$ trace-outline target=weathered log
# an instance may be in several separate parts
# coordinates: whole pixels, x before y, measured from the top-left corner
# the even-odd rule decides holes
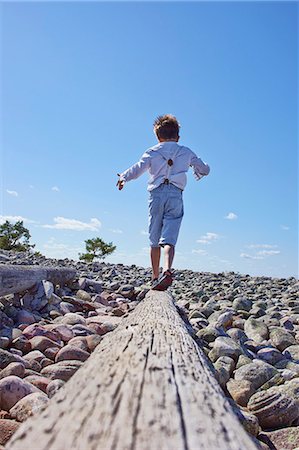
[[[83,366],[51,400],[45,410],[21,425],[7,446],[7,450],[23,450],[29,448],[41,450],[175,450],[250,450],[258,449],[239,422],[216,380],[204,354],[189,334],[185,324],[178,314],[170,295],[162,292],[150,291],[145,298],[127,318],[123,319],[117,329],[106,336]]]
[[[0,265],[0,296],[2,296],[23,291],[32,287],[36,283],[42,280],[46,280],[50,281],[54,284],[63,284],[73,279],[76,275],[76,271],[77,270],[63,267],[39,267],[19,265]]]

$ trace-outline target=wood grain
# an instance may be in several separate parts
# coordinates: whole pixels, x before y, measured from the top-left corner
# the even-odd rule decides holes
[[[149,291],[145,298],[128,317],[123,318],[117,329],[107,335],[84,365],[51,400],[43,412],[25,422],[15,434],[7,446],[7,450],[23,450],[28,448],[36,450],[228,450],[252,450],[258,448],[239,423],[215,378],[205,356],[188,332],[185,324],[177,312],[171,296],[164,292]]]

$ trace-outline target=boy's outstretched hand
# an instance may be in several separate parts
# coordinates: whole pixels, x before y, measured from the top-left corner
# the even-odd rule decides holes
[[[124,181],[119,179],[117,182],[116,186],[117,186],[119,190],[122,190],[124,186],[125,182]],[[118,174],[116,175],[120,177],[120,174]]]

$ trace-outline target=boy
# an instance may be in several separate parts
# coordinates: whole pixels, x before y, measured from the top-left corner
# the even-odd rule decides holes
[[[162,116],[158,116],[154,123],[154,131],[159,143],[146,151],[138,162],[122,173],[118,174],[119,178],[117,185],[119,190],[123,189],[125,182],[135,179],[148,170],[150,175],[148,185],[149,197],[149,229],[150,251],[152,270],[152,289],[165,290],[172,284],[173,275],[171,269],[175,252],[175,248],[182,219],[184,213],[182,193],[186,185],[186,173],[191,165],[194,175],[197,180],[209,174],[210,168],[188,148],[178,144],[180,124],[173,115],[167,114]],[[164,271],[159,278],[160,255],[161,247],[164,247]]]

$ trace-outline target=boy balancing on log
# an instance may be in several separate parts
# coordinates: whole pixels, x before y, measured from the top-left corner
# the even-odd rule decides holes
[[[180,126],[176,118],[169,114],[157,117],[154,123],[154,131],[159,143],[145,151],[141,158],[138,162],[122,173],[118,174],[119,178],[117,185],[118,189],[122,190],[126,182],[137,178],[147,170],[150,176],[148,184],[149,198],[149,229],[150,251],[152,270],[152,289],[159,290],[166,290],[172,283],[173,275],[171,270],[175,252],[175,248],[182,219],[184,212],[182,194],[187,182],[186,173],[191,165],[194,175],[197,180],[209,174],[210,168],[189,148],[178,144]],[[159,278],[159,273],[161,247],[164,247],[164,271]]]

